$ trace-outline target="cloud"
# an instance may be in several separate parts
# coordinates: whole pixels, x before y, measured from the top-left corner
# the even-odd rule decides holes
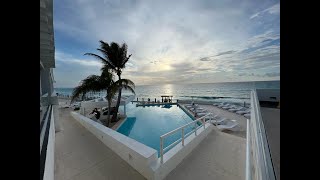
[[[136,1],[84,0],[63,0],[55,2],[54,15],[55,38],[57,51],[56,56],[57,66],[56,70],[61,78],[70,78],[60,74],[70,71],[76,74],[70,82],[78,82],[81,74],[98,73],[101,66],[100,62],[89,56],[81,56],[86,52],[98,53],[95,49],[99,47],[99,39],[108,42],[115,41],[121,43],[126,42],[128,46],[128,53],[132,55],[123,73],[125,77],[134,80],[135,84],[178,82],[192,82],[223,81],[223,78],[238,78],[237,73],[254,70],[261,71],[257,73],[274,72],[279,68],[280,42],[279,25],[277,18],[279,19],[278,6],[270,3],[263,4],[256,1],[250,1],[234,3],[230,1],[185,0],[182,7],[180,2],[167,0],[159,1],[152,0],[148,1],[134,0]],[[275,19],[267,17],[252,21],[247,17],[252,16],[253,11],[265,9],[257,13],[256,17],[263,17],[267,14],[272,14]]]
[[[55,54],[55,58],[58,63],[61,62],[69,64],[76,64],[84,66],[88,66],[101,67],[102,65],[102,63],[97,60],[83,59],[74,58],[73,56],[62,52],[58,50],[56,50]]]
[[[256,18],[263,15],[264,13],[275,14],[279,14],[280,12],[280,3],[278,3],[264,10],[254,14],[251,16],[250,15],[250,19]]]
[[[237,51],[231,50],[229,51],[227,51],[219,53],[216,55],[205,57],[198,59],[201,61],[211,61],[212,56],[213,57],[216,57],[224,55],[232,54],[236,52]]]

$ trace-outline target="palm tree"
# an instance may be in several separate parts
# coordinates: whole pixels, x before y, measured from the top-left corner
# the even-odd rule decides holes
[[[125,67],[125,65],[128,61],[131,56],[131,53],[128,57],[127,54],[127,44],[123,43],[120,47],[119,43],[111,42],[109,46],[109,44],[101,40],[100,41],[100,48],[96,49],[102,53],[102,56],[92,53],[85,53],[85,55],[89,55],[94,57],[102,61],[102,62],[107,69],[111,69],[114,73],[115,72],[118,77],[118,80],[121,80],[121,77],[122,71]],[[117,115],[120,104],[122,89],[123,88],[119,88],[118,92],[118,96],[115,113],[116,113],[113,117],[114,120],[117,120]]]
[[[78,97],[82,94],[83,95],[88,92],[92,91],[94,92],[98,92],[103,90],[107,90],[106,98],[108,102],[108,110],[107,123],[107,127],[109,127],[110,123],[110,119],[111,105],[112,99],[118,90],[123,88],[132,92],[132,93],[136,93],[134,91],[134,84],[131,80],[127,79],[122,79],[115,82],[114,82],[112,73],[111,73],[106,68],[106,70],[102,72],[101,76],[93,75],[88,76],[88,77],[80,82],[80,83],[73,91],[71,102],[72,102]]]

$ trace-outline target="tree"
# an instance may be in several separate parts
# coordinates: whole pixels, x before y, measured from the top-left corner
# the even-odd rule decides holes
[[[111,74],[109,70],[105,69],[106,70],[102,71],[101,76],[93,75],[88,76],[86,79],[82,80],[78,86],[73,90],[71,102],[72,102],[78,97],[82,94],[82,95],[90,91],[97,92],[104,90],[106,90],[107,91],[106,98],[108,102],[108,108],[107,127],[111,126],[110,125],[110,119],[111,105],[112,99],[118,90],[123,88],[132,92],[133,93],[135,93],[134,90],[135,85],[134,84],[131,80],[127,79],[121,79],[115,82],[114,83],[112,72]]]
[[[102,53],[102,56],[92,53],[85,53],[85,55],[89,55],[94,57],[99,60],[101,60],[104,65],[105,70],[106,69],[111,69],[118,76],[118,80],[121,80],[121,76],[122,72],[125,67],[125,65],[128,61],[131,56],[131,53],[128,57],[127,54],[127,44],[123,43],[120,47],[119,43],[111,42],[109,46],[109,44],[101,40],[100,41],[100,46],[97,50]],[[117,120],[117,114],[119,109],[122,91],[122,88],[119,88],[118,93],[118,97],[116,107],[115,114],[113,117],[114,120]]]

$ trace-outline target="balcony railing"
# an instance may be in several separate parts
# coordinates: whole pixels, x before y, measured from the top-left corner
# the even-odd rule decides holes
[[[47,150],[49,138],[50,131],[51,121],[53,121],[52,116],[52,105],[48,106],[47,105],[46,111],[43,116],[43,118],[40,124],[40,179],[42,180],[44,177],[45,166],[46,162],[47,154]]]
[[[266,134],[260,111],[260,106],[256,91],[254,89],[251,93],[251,108],[252,106],[251,114],[251,118],[247,126],[249,132],[247,132],[247,146],[246,179],[249,180],[253,179],[258,180],[275,180],[275,176],[273,167],[271,159],[271,156],[266,136]],[[251,171],[251,168],[254,168],[254,171]]]
[[[211,115],[211,113],[208,114],[193,121],[187,124],[173,130],[167,133],[160,136],[160,162],[163,163],[163,159],[164,151],[165,151],[171,148],[181,142],[182,142],[182,146],[184,146],[184,142],[185,138],[189,136],[190,134],[195,133],[195,136],[197,136],[197,130],[202,127],[205,129],[205,123],[206,125],[205,119]],[[164,147],[163,143],[165,138],[173,134],[174,134],[179,131],[181,131],[181,138],[170,144],[166,147]],[[184,129],[192,125],[194,126],[194,129],[188,133],[186,135]],[[201,122],[201,126],[197,126],[198,121],[199,122]]]

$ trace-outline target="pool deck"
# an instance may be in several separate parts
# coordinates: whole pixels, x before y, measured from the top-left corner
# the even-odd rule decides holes
[[[64,130],[56,133],[55,140],[55,180],[94,180],[117,179],[124,179],[141,180],[145,178],[105,145],[91,133],[75,120],[70,114],[71,108],[66,109],[61,108],[59,113],[60,115],[60,121]]]
[[[246,118],[243,116],[228,111],[217,107],[212,105],[204,104],[199,104],[199,107],[206,109],[207,111],[212,113],[221,117],[224,117],[233,120],[237,120],[237,123],[238,121],[240,127],[240,131],[223,131],[226,133],[234,135],[240,137],[245,138],[246,136]],[[178,103],[182,106],[184,106],[181,108],[184,108],[185,103]],[[189,113],[193,114],[193,113],[185,108]]]
[[[221,132],[217,129],[214,129],[176,168],[168,174],[168,176],[164,179],[169,180],[209,180],[213,179],[226,180],[245,180],[245,160],[246,140],[242,138]]]
[[[60,122],[63,127],[63,131],[56,133],[55,142],[55,180],[88,180],[125,179],[136,180],[145,179],[143,176],[123,160],[115,153],[107,147],[97,138],[74,119],[70,114],[71,108],[61,108],[59,112]],[[231,180],[232,179],[244,179],[245,175],[245,148],[246,143],[245,139],[219,131],[215,126],[211,133],[164,179],[168,180],[211,179]]]

